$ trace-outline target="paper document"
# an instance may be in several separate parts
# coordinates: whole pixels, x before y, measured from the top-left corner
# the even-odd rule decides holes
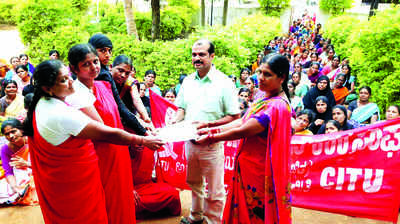
[[[197,132],[196,126],[191,123],[187,122],[181,122],[175,124],[164,127],[157,130],[158,135],[156,136],[158,137],[162,140],[166,142],[174,142],[185,141],[193,139],[195,139],[198,137]]]

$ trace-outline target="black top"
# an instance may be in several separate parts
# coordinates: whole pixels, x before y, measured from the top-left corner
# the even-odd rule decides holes
[[[136,114],[136,109],[133,102],[132,96],[130,92],[130,90],[127,90],[123,96],[122,95],[122,100],[126,107],[134,114]],[[119,93],[122,93],[121,92],[124,87],[124,85],[121,86],[117,84],[116,85],[118,92]],[[120,97],[121,99],[121,95],[119,94]]]
[[[150,101],[149,97],[145,96],[144,96],[142,97],[141,98],[142,102],[146,109],[150,117],[151,117]]]
[[[340,131],[344,131],[354,129],[355,127],[351,124],[346,121],[344,125],[341,127]],[[325,134],[326,123],[322,125],[320,129],[319,129],[317,134]]]
[[[119,96],[118,90],[112,77],[111,74],[106,66],[102,65],[101,66],[100,74],[94,79],[97,80],[106,81],[110,83],[111,85],[112,90],[114,99],[118,107],[119,112],[120,114],[121,120],[124,126],[128,127],[133,130],[136,134],[140,135],[144,135],[146,131],[146,129],[140,124],[135,115],[131,112],[129,110],[122,101]]]
[[[330,87],[330,82],[328,77],[326,76],[322,76],[318,78],[316,86],[310,89],[304,97],[303,100],[303,104],[305,109],[309,109],[314,110],[314,109],[316,102],[316,98],[319,96],[326,96],[328,100],[328,104],[331,108],[332,107],[336,105],[336,102],[334,96]],[[321,81],[326,79],[327,83],[327,87],[323,90],[319,90],[317,86],[320,81]]]

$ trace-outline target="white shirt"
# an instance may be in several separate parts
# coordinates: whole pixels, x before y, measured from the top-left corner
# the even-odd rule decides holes
[[[208,121],[217,120],[227,115],[235,115],[240,113],[237,94],[233,83],[226,75],[216,69],[213,65],[207,75],[201,79],[196,72],[185,78],[183,82],[175,102],[175,105],[185,110],[185,120],[190,121]]]
[[[96,100],[96,97],[90,92],[89,88],[82,83],[81,83],[78,79],[74,81],[72,85],[75,91],[74,93],[66,97],[65,101],[71,106],[77,109],[79,109],[87,107],[92,106]]]
[[[92,120],[82,112],[74,108],[69,106],[62,101],[55,98],[48,98],[42,97],[39,101],[36,107],[35,112],[36,118],[36,122],[39,134],[48,142],[56,146],[59,145],[68,139],[71,135],[74,136],[78,135],[88,124]]]

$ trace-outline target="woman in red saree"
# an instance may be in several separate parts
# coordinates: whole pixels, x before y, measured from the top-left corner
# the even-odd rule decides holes
[[[176,188],[165,182],[159,176],[158,168],[156,171],[157,179],[153,181],[152,175],[153,169],[156,162],[154,155],[155,152],[149,149],[145,148],[139,153],[137,153],[131,161],[132,165],[133,182],[135,190],[136,214],[138,219],[144,219],[153,217],[166,216],[171,215],[176,216],[181,213],[181,204],[179,192]]]
[[[65,98],[75,92],[67,69],[60,61],[52,60],[40,63],[34,74],[34,97],[28,111],[27,118],[24,124],[24,134],[29,136],[29,144],[31,151],[32,168],[40,205],[45,223],[108,223],[108,215],[106,209],[104,191],[100,177],[98,158],[93,144],[90,139],[124,145],[144,144],[155,150],[161,145],[160,141],[133,135],[122,130],[106,126],[91,119],[80,111],[73,108],[65,103]]]
[[[227,125],[210,129],[203,129],[198,132],[203,135],[196,141],[201,144],[208,144],[219,141],[243,138],[236,154],[233,182],[230,188],[224,211],[223,223],[230,224],[260,223],[269,224],[286,224],[291,223],[291,212],[289,191],[290,187],[289,176],[289,150],[291,134],[290,118],[292,113],[288,99],[288,92],[287,85],[289,69],[289,62],[284,56],[273,54],[264,58],[260,66],[261,72],[258,76],[260,90],[265,91],[265,97],[255,102],[241,121],[237,120]]]
[[[102,121],[106,125],[115,128],[124,129],[119,114],[118,107],[113,97],[110,83],[103,81],[94,81],[100,71],[100,61],[96,50],[89,44],[79,44],[74,46],[69,50],[68,59],[70,63],[71,71],[77,75],[77,79],[74,84],[80,85],[75,93],[67,101],[77,105],[83,111],[94,119]],[[130,155],[127,147],[108,143],[101,141],[93,141],[94,145],[99,161],[98,161],[101,179],[105,194],[106,206],[109,223],[122,223],[127,224],[132,223],[136,223],[135,216],[135,208],[134,199]],[[94,99],[84,102],[76,102],[83,99]]]

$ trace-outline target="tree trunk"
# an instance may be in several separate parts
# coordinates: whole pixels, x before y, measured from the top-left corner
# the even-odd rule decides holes
[[[230,0],[224,0],[223,15],[223,25],[226,26],[227,22],[228,7],[229,1]]]
[[[124,10],[126,22],[127,30],[128,35],[135,35],[136,39],[140,39],[139,38],[133,13],[132,0],[124,0]]]
[[[205,26],[205,0],[201,0],[201,25],[204,26]]]
[[[368,19],[373,16],[375,15],[377,8],[378,10],[379,0],[372,0],[371,3],[369,15],[369,18]]]
[[[160,0],[151,0],[152,14],[152,27],[151,31],[152,41],[154,41],[157,39],[159,39],[160,33]]]

